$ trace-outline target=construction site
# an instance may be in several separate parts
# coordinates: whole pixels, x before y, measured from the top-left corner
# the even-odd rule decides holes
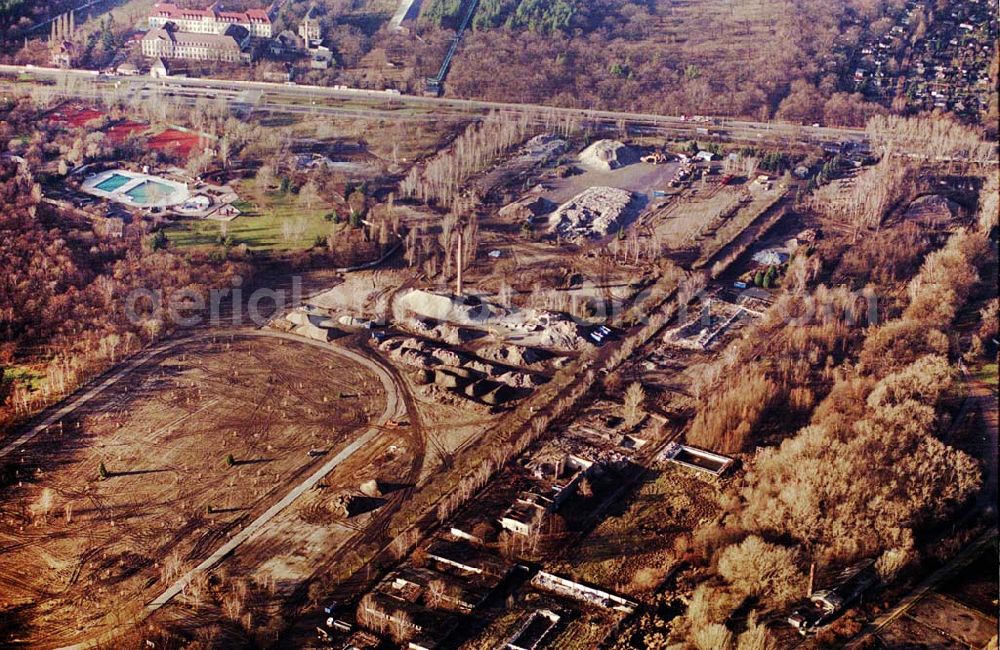
[[[253,328],[222,323],[177,332],[113,367],[17,430],[0,450],[4,496],[0,521],[1,644],[48,649],[84,643],[113,648],[125,637],[147,647],[445,648],[522,650],[654,646],[692,604],[702,583],[720,584],[711,554],[746,537],[732,532],[744,485],[765,446],[778,449],[809,417],[861,340],[861,330],[825,323],[797,335],[835,341],[785,356],[775,306],[789,307],[816,281],[847,284],[840,259],[869,233],[803,198],[834,161],[848,171],[823,187],[844,201],[869,154],[784,143],[779,151],[724,140],[699,127],[696,140],[600,122],[492,112],[392,136],[416,148],[401,155],[395,144],[368,145],[376,120],[358,127],[355,147],[374,160],[364,174],[327,179],[334,134],[224,172],[226,181],[293,214],[307,208],[317,230],[250,253],[227,237],[228,220],[206,221],[205,254],[261,264],[255,288],[304,283],[303,299],[277,308]],[[894,212],[889,232],[908,219],[941,229],[967,219],[972,199],[935,197],[924,195]],[[90,180],[102,200],[156,180],[115,166]],[[902,640],[934,617],[920,610],[889,629]],[[206,216],[215,202],[184,194],[177,211]],[[749,367],[745,383],[762,389],[735,407],[724,403]],[[988,616],[980,610],[971,639],[981,642]],[[807,385],[778,395],[777,378]],[[265,209],[234,222],[253,230]],[[768,626],[781,619],[784,604],[766,609]],[[907,293],[894,274],[893,299]],[[287,117],[305,131],[308,118]]]
[[[212,629],[212,638],[297,645],[374,647],[388,637],[411,647],[591,647],[636,611],[636,600],[658,579],[646,566],[661,546],[625,563],[598,550],[620,535],[610,514],[637,485],[692,485],[683,519],[710,512],[714,481],[724,480],[734,459],[676,442],[691,407],[684,378],[766,309],[768,296],[732,296],[717,285],[674,325],[649,342],[621,374],[659,392],[655,410],[610,391],[547,429],[536,414],[553,396],[590,386],[577,380],[636,328],[636,317],[695,269],[704,274],[727,247],[740,251],[774,224],[787,188],[726,175],[721,162],[671,150],[670,142],[591,139],[528,131],[523,142],[465,180],[481,193],[473,227],[450,223],[439,207],[413,200],[397,203],[406,250],[376,266],[316,275],[302,304],[276,314],[263,329],[181,342],[138,366],[37,435],[47,452],[21,455],[15,474],[22,485],[5,520],[11,540],[28,530],[32,541],[5,556],[9,567],[1,577],[13,602],[24,604],[23,630],[39,648],[145,621],[186,639]],[[444,245],[444,265],[432,278],[419,267],[420,240]],[[525,443],[500,443],[521,425],[535,432]],[[481,473],[463,478],[454,473],[478,457]],[[472,501],[448,493],[457,480],[460,494],[482,488]],[[88,618],[65,616],[85,601]],[[60,620],[78,620],[76,630],[58,625]],[[426,540],[421,532],[447,521]]]

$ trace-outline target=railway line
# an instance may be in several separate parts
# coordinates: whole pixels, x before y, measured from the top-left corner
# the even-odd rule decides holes
[[[491,111],[502,111],[525,116],[538,123],[552,123],[564,118],[611,126],[625,125],[643,132],[747,142],[814,145],[866,142],[864,129],[844,127],[814,127],[782,122],[765,122],[729,119],[697,121],[678,116],[590,109],[555,107],[531,104],[410,95],[385,91],[201,78],[171,78],[154,81],[147,78],[106,76],[87,70],[68,70],[0,64],[0,75],[34,79],[52,85],[51,90],[57,96],[87,99],[116,98],[126,99],[170,93],[176,100],[191,103],[206,99],[224,101],[234,107],[263,111],[382,119],[398,121],[439,121],[444,117],[465,118],[485,115]],[[16,85],[7,83],[8,90]]]

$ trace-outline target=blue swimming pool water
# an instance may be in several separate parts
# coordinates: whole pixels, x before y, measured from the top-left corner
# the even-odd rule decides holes
[[[125,192],[136,204],[147,204],[156,203],[169,197],[175,190],[168,185],[154,181],[145,181]]]
[[[130,181],[130,178],[117,173],[110,176],[95,186],[96,189],[106,192],[113,192]]]

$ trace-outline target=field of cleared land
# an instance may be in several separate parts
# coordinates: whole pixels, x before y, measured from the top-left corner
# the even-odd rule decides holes
[[[189,341],[136,368],[20,450],[17,458],[5,458],[6,493],[0,514],[0,585],[5,611],[4,645],[27,639],[32,647],[55,647],[92,636],[136,615],[145,604],[206,557],[326,461],[307,452],[336,452],[385,408],[386,394],[378,378],[356,362],[300,343],[250,337],[220,337],[215,341]]]

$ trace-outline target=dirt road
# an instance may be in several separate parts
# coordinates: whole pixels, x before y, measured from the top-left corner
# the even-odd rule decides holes
[[[161,608],[185,588],[195,576],[216,566],[243,544],[269,530],[272,520],[305,493],[313,488],[337,467],[378,438],[386,421],[403,417],[406,411],[402,390],[397,379],[376,360],[337,345],[308,340],[282,333],[242,330],[238,331],[200,333],[163,343],[137,356],[102,378],[99,382],[42,415],[41,420],[0,451],[0,457],[18,454],[22,459],[29,460],[35,451],[29,443],[65,419],[72,420],[91,409],[98,398],[105,399],[110,388],[124,381],[130,381],[132,373],[153,363],[184,345],[212,341],[219,336],[230,337],[280,339],[318,348],[343,359],[345,365],[360,366],[375,376],[385,396],[385,406],[380,414],[372,413],[365,430],[344,441],[348,443],[251,521],[229,531],[230,536],[206,557],[202,556],[200,563],[182,575],[143,607],[136,618],[123,622],[98,634],[78,640],[68,648],[86,648],[101,642],[111,642],[124,626],[130,626]],[[176,420],[161,428],[174,429],[181,421]],[[158,429],[143,438],[152,438]],[[215,404],[218,399],[206,403]]]

